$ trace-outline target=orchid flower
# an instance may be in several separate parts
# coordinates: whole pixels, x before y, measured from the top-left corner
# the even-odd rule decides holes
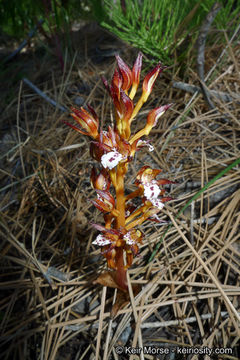
[[[170,108],[172,104],[160,106],[150,111],[144,127],[133,135],[131,131],[131,125],[151,93],[155,82],[157,78],[164,68],[160,62],[145,77],[142,84],[142,93],[139,99],[135,104],[134,99],[140,84],[140,76],[142,64],[142,54],[139,53],[132,69],[123,61],[119,55],[116,56],[117,65],[110,85],[105,78],[102,78],[104,85],[112,99],[115,110],[115,118],[116,122],[114,128],[110,127],[105,131],[99,129],[99,120],[92,107],[88,105],[88,111],[83,108],[72,108],[71,115],[78,125],[66,124],[81,134],[89,136],[92,140],[90,144],[90,154],[100,165],[100,173],[94,168],[91,174],[91,184],[96,190],[97,199],[91,200],[92,204],[103,213],[105,225],[92,224],[100,233],[92,244],[101,248],[102,255],[106,258],[108,266],[114,273],[114,280],[119,288],[124,291],[128,291],[126,276],[126,271],[132,264],[134,256],[138,254],[143,235],[138,228],[145,220],[159,219],[158,214],[164,206],[165,202],[172,198],[164,196],[165,192],[163,185],[175,183],[166,179],[156,179],[161,170],[145,166],[138,171],[135,182],[136,190],[129,194],[125,194],[125,176],[128,170],[128,164],[133,160],[135,153],[143,148],[148,147],[149,151],[154,151],[153,147],[148,140],[141,138],[149,135],[152,128],[156,126],[160,117]],[[142,204],[138,206],[133,205],[133,200],[138,197],[142,199]]]

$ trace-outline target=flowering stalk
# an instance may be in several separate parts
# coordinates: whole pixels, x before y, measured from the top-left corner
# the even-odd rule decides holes
[[[149,166],[142,167],[137,175],[135,183],[137,189],[126,196],[124,182],[129,162],[133,160],[135,153],[145,146],[152,152],[152,147],[147,140],[143,140],[142,136],[148,136],[151,130],[157,123],[159,119],[169,108],[171,104],[161,106],[149,112],[145,126],[135,134],[131,135],[131,124],[152,91],[153,86],[158,76],[165,69],[160,63],[151,71],[147,74],[143,81],[141,96],[135,106],[133,101],[140,83],[140,75],[142,63],[142,55],[140,52],[131,70],[120,57],[116,56],[118,67],[115,71],[110,86],[104,78],[103,82],[113,101],[115,112],[116,123],[114,128],[110,127],[105,131],[99,129],[99,120],[94,110],[88,105],[89,112],[82,108],[78,109],[73,108],[71,114],[78,125],[67,124],[75,130],[92,138],[90,146],[91,156],[100,163],[100,171],[93,169],[91,175],[92,186],[96,189],[97,198],[91,202],[104,214],[105,225],[92,224],[100,233],[92,243],[101,247],[102,255],[107,259],[108,267],[113,270],[112,277],[117,287],[124,291],[127,291],[126,271],[132,264],[134,256],[138,254],[140,244],[143,236],[138,227],[146,220],[161,221],[157,215],[163,207],[165,202],[172,198],[164,196],[165,191],[162,187],[173,182],[166,179],[156,179],[161,170],[153,169]],[[142,204],[138,206],[134,205],[134,199],[138,197],[142,198]]]

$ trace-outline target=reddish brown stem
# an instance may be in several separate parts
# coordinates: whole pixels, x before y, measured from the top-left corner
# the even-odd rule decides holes
[[[125,226],[125,204],[124,185],[124,170],[123,166],[119,165],[117,173],[117,177],[116,192],[116,208],[119,212],[119,214],[116,220],[116,227],[117,229],[124,228]]]
[[[125,205],[124,182],[124,178],[125,174],[124,169],[125,169],[124,165],[119,164],[118,168],[117,173],[116,196],[116,208],[119,212],[119,214],[117,218],[116,219],[116,227],[117,229],[121,229],[125,227]],[[126,275],[126,271],[124,267],[124,263],[123,250],[121,247],[117,247],[119,248],[116,248],[116,255],[115,259],[116,267],[116,282],[120,287],[126,291],[128,290]]]
[[[123,253],[123,249],[119,247],[119,248],[116,249],[116,255],[115,260],[117,269],[116,270],[115,280],[118,285],[125,291],[127,291],[128,290],[126,274],[126,271],[124,267]]]

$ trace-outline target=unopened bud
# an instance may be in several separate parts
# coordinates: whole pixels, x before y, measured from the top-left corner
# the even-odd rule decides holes
[[[145,78],[143,82],[143,102],[145,102],[152,91],[153,86],[159,74],[160,73],[162,72],[164,68],[161,64],[162,63],[158,63],[155,68],[148,73]]]

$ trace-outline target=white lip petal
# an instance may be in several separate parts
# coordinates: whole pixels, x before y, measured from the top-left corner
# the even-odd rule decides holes
[[[155,150],[153,145],[149,144],[147,145],[148,147],[149,152],[151,152]]]
[[[147,199],[151,201],[152,199],[156,199],[159,195],[161,191],[161,190],[157,184],[153,181],[150,182],[145,184],[144,185],[144,195]]]
[[[154,206],[161,210],[164,206],[164,203],[160,201],[162,200],[155,199],[150,199],[151,202],[153,206]]]
[[[110,169],[110,170],[117,166],[118,164],[123,158],[122,154],[116,151],[112,151],[105,154],[101,157],[101,162],[103,167],[106,168]]]
[[[103,246],[111,244],[111,240],[106,238],[107,237],[102,236],[104,235],[99,234],[96,239],[92,242],[92,244],[100,246]]]
[[[157,214],[152,214],[154,215],[150,215],[152,216],[149,218],[154,219],[155,219],[160,222],[161,220]]]
[[[140,140],[142,139],[138,140],[137,147],[141,148],[142,147],[147,146],[150,153],[151,152],[155,150],[153,145],[152,145],[148,142],[145,140]]]
[[[137,146],[145,146],[146,145],[146,141],[141,139],[139,139],[137,143]]]
[[[131,245],[135,244],[135,242],[131,237],[131,235],[129,231],[128,233],[124,235],[123,239],[125,240],[127,245]]]

